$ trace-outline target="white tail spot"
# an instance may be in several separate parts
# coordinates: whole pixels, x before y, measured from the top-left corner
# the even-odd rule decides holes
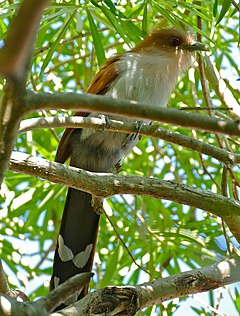
[[[79,268],[83,268],[89,259],[89,257],[90,257],[93,246],[93,244],[89,244],[86,248],[85,251],[82,251],[77,254],[73,259],[74,260],[72,260],[75,266]]]
[[[57,288],[58,287],[60,282],[60,278],[55,276],[54,277],[54,281],[53,279],[54,283],[54,288]]]
[[[58,252],[60,259],[64,262],[68,261],[74,258],[74,256],[70,248],[65,245],[64,242],[64,241],[61,235],[59,235],[58,240],[58,244],[59,244],[58,248]]]

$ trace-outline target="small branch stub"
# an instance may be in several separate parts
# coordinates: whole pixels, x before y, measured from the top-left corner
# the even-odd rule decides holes
[[[99,300],[93,301],[93,305],[89,313],[91,315],[120,315],[131,316],[135,314],[139,308],[139,304],[138,300],[137,293],[134,288],[128,287],[107,287],[101,291],[101,295],[99,298]]]

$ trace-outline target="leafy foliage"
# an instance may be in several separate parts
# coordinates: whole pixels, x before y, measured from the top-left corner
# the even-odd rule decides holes
[[[189,27],[211,47],[211,60],[224,80],[229,91],[237,102],[239,95],[235,82],[237,78],[236,45],[238,38],[238,16],[231,1],[204,0],[200,1],[160,1],[150,0],[104,1],[60,0],[51,2],[44,14],[38,34],[27,88],[38,91],[84,92],[102,62],[110,56],[133,47],[148,31],[157,25],[161,27],[171,26],[180,28]],[[100,288],[107,285],[138,284],[156,277],[172,275],[181,271],[207,265],[225,257],[227,252],[227,242],[236,246],[236,242],[227,229],[227,241],[224,237],[220,220],[206,212],[173,202],[145,197],[125,195],[113,197],[107,201],[106,211],[114,226],[115,230],[106,217],[102,216],[96,260],[94,267],[95,277],[91,284],[92,288]],[[27,286],[32,298],[46,294],[48,289],[46,280],[50,278],[53,253],[61,218],[66,188],[32,177],[18,174],[8,171],[1,192],[0,231],[1,235],[0,252],[12,286]],[[144,137],[129,156],[123,161],[123,174],[133,174],[175,181],[222,194],[223,172],[223,165],[217,160],[171,143]],[[193,107],[202,106],[201,114],[232,118],[231,112],[225,110],[221,111],[217,107],[224,106],[222,96],[209,84],[210,96],[213,110],[207,110],[198,70],[193,68],[182,77],[169,103],[170,107]],[[62,130],[42,130],[20,134],[15,145],[16,150],[53,160]],[[168,129],[200,140],[204,142],[239,153],[239,140],[233,137],[223,136],[172,126],[163,125]],[[19,5],[19,1],[5,1],[0,4],[0,40],[3,41],[13,17]],[[227,180],[229,197],[238,199],[240,179],[238,166],[227,166],[229,171]],[[171,314],[177,312],[180,301],[163,304],[159,307],[148,308],[138,315]],[[236,311],[240,312],[238,289],[228,289]],[[43,111],[31,116],[64,115],[53,111],[47,113]],[[193,309],[199,316],[204,310],[197,305]],[[0,83],[3,88],[3,79]]]

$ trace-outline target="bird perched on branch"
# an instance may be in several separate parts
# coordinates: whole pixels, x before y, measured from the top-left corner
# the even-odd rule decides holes
[[[172,91],[180,74],[190,66],[192,61],[192,52],[206,49],[202,44],[194,42],[193,37],[188,33],[175,29],[157,29],[144,38],[134,49],[108,59],[102,66],[87,90],[87,93],[106,95],[120,99],[132,100],[158,107],[166,107]],[[51,282],[51,290],[77,273],[91,271],[94,257],[98,232],[100,215],[95,211],[92,202],[92,196],[88,193],[69,188],[65,204],[61,226],[54,258],[53,272]],[[139,140],[138,134],[134,135],[100,130],[67,128],[60,141],[55,160],[57,162],[63,163],[70,157],[70,165],[95,172],[107,172],[111,169],[125,156],[129,153]],[[86,287],[72,299],[71,302],[79,299],[86,295],[89,287]],[[100,113],[77,113],[77,115],[97,117]],[[137,102],[131,105],[137,107]],[[116,115],[110,117],[116,119]]]

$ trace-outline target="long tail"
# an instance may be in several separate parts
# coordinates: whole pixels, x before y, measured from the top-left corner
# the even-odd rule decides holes
[[[91,195],[87,193],[70,188],[69,187],[61,225],[61,226],[54,258],[53,272],[50,284],[50,289],[52,290],[60,284],[64,282],[72,276],[84,272],[90,272],[92,268],[98,231],[100,216],[96,214],[91,205]],[[75,299],[65,303],[66,305],[83,297],[87,294],[88,290],[88,284]]]

